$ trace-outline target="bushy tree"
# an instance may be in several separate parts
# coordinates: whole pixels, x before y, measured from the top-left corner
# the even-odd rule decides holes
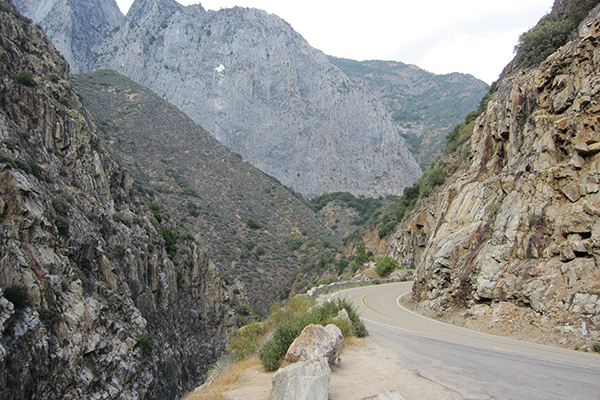
[[[383,256],[378,258],[375,270],[381,278],[386,277],[394,271],[397,267],[397,262],[394,258],[387,256]]]

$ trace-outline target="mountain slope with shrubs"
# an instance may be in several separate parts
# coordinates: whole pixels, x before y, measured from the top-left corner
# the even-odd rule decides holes
[[[102,143],[133,175],[135,188],[140,196],[151,204],[156,214],[160,214],[164,204],[174,216],[182,221],[185,229],[179,228],[179,235],[187,232],[203,243],[227,282],[235,288],[233,295],[240,307],[245,304],[265,312],[275,297],[283,299],[291,293],[287,290],[277,290],[285,281],[295,276],[302,265],[310,266],[324,254],[335,253],[343,247],[336,234],[327,228],[302,197],[241,159],[239,155],[231,152],[179,110],[140,85],[111,70],[100,70],[91,73],[74,76],[72,81],[86,101],[98,124]]]
[[[395,126],[401,133],[411,151],[424,171],[442,151],[445,136],[450,128],[459,122],[475,107],[487,90],[487,84],[470,75],[455,73],[443,75],[435,75],[416,66],[394,61],[381,61],[375,60],[357,61],[329,56],[329,60],[338,67],[356,84],[364,85],[380,99],[392,116]]]

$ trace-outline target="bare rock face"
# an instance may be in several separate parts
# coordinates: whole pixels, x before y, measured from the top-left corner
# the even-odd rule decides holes
[[[283,20],[260,10],[239,8],[207,12],[199,5],[183,7],[173,0],[136,0],[123,23],[96,42],[90,42],[90,48],[97,62],[94,67],[82,62],[74,69],[110,68],[149,88],[179,108],[234,152],[241,154],[245,160],[306,196],[311,197],[325,192],[348,191],[356,195],[376,196],[390,194],[401,194],[404,187],[412,184],[420,177],[421,171],[380,100],[362,86],[356,85],[321,52],[313,48]]]
[[[412,296],[415,300],[432,302],[432,307],[440,308],[494,301],[507,301],[527,305],[540,314],[573,323],[583,318],[600,328],[600,309],[597,295],[600,288],[600,180],[600,82],[598,78],[600,19],[596,8],[580,27],[579,37],[550,56],[540,67],[521,71],[505,76],[499,83],[498,91],[477,123],[470,146],[471,165],[466,172],[453,176],[450,181],[427,206],[418,211],[399,229],[388,250],[406,265],[414,264],[419,266]]]
[[[329,395],[329,388],[331,376],[331,370],[325,357],[317,360],[298,362],[279,370],[272,376],[272,385],[271,400],[327,400]]]
[[[338,363],[339,355],[343,345],[343,336],[340,329],[336,325],[332,324],[325,326],[310,324],[303,329],[300,336],[294,340],[287,352],[286,357],[287,361],[294,363],[300,360],[305,361],[314,361],[322,358],[326,358],[332,366]]]
[[[19,0],[13,0],[14,5],[25,15],[43,26],[46,33],[51,39],[55,47],[66,57],[70,64],[71,72],[76,73],[84,72],[94,68],[96,61],[96,57],[93,51],[93,47],[110,34],[114,33],[113,29],[117,29],[124,23],[124,18],[115,1],[97,0],[45,0],[41,1]]]
[[[68,80],[68,63],[54,48],[41,29],[19,13],[9,0],[0,0],[0,288],[0,399],[151,398],[177,399],[195,384],[224,349],[224,343],[234,323],[225,292],[214,266],[193,240],[185,240],[178,255],[170,258],[167,254],[162,231],[176,228],[176,222],[165,218],[160,224],[147,207],[134,195],[132,178],[110,158],[100,146],[92,118]]]
[[[99,66],[111,68],[150,88],[178,107],[215,136],[221,142],[255,166],[306,196],[311,197],[325,192],[348,191],[356,195],[398,194],[420,176],[420,170],[379,100],[361,86],[352,85],[349,79],[320,52],[314,49],[282,19],[259,10],[236,8],[207,13],[199,6],[180,7],[170,0],[137,0],[127,17],[129,23],[95,50],[100,55]]]

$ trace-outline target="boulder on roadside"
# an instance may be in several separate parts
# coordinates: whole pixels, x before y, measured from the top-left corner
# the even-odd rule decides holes
[[[290,362],[294,363],[300,360],[305,361],[311,361],[318,360],[325,357],[331,366],[337,364],[343,344],[343,336],[341,330],[336,326],[331,324],[326,327],[320,325],[308,324],[304,329],[299,337],[295,339],[291,346],[290,346],[286,355],[286,360]]]
[[[326,358],[322,358],[317,360],[298,362],[290,365],[277,371],[272,378],[272,383],[271,400],[327,400],[329,395],[331,371]]]

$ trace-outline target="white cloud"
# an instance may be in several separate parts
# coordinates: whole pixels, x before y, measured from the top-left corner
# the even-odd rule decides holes
[[[216,10],[235,6],[259,8],[283,18],[313,46],[331,55],[359,60],[372,59],[390,59],[415,64],[436,73],[457,72],[469,73],[488,82],[495,79],[512,57],[512,51],[519,35],[534,25],[552,6],[554,0],[507,0],[494,2],[478,0],[434,0],[417,2],[412,0],[372,0],[362,3],[355,3],[337,0],[307,0],[301,1],[261,0],[201,0],[203,8]],[[118,0],[121,9],[126,10],[132,2],[131,0]],[[183,5],[197,4],[198,0],[180,0]]]
[[[437,74],[445,74],[457,71],[465,71],[489,83],[497,79],[503,68],[514,57],[513,48],[521,32],[516,30],[511,32],[491,32],[480,35],[464,33],[459,33],[441,40],[421,53],[414,63],[424,69]]]

